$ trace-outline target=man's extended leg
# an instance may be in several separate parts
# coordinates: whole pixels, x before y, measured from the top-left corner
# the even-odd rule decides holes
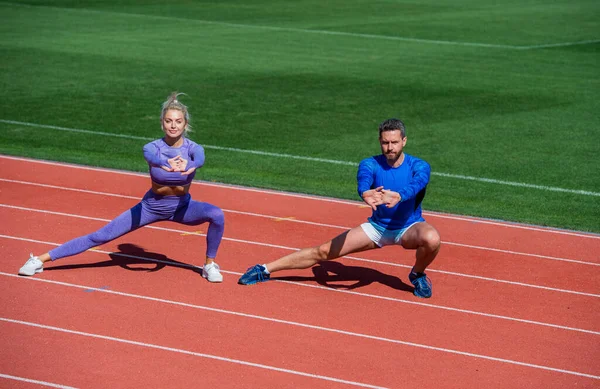
[[[341,257],[348,254],[378,248],[365,233],[362,227],[358,226],[339,235],[333,239],[319,246],[310,248],[305,248],[291,254],[287,255],[267,264],[266,267],[262,265],[257,265],[251,268],[237,281],[241,284],[253,284],[257,282],[266,281],[269,277],[270,273],[282,270],[297,269],[304,269],[309,268],[321,261],[330,260]]]

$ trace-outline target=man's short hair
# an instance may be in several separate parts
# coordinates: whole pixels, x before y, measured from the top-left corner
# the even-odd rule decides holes
[[[404,123],[400,120],[395,118],[391,118],[386,120],[379,125],[379,137],[381,137],[382,132],[389,131],[400,130],[401,132],[402,137],[403,139],[406,135],[405,127]]]

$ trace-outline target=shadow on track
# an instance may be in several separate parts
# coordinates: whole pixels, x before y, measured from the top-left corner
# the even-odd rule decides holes
[[[118,252],[113,252],[109,254],[110,260],[92,263],[72,264],[44,267],[44,271],[65,270],[85,268],[97,268],[114,266],[118,266],[127,270],[133,271],[156,272],[168,266],[182,267],[189,269],[201,275],[202,269],[185,263],[179,262],[169,258],[163,254],[145,251],[142,247],[128,243],[118,245]]]
[[[366,286],[373,283],[379,283],[394,289],[413,293],[414,287],[411,285],[406,284],[397,277],[385,274],[373,269],[356,266],[347,266],[339,262],[333,261],[324,261],[311,268],[315,277],[293,276],[272,277],[271,280],[292,281],[297,282],[310,281],[314,281],[323,286],[330,288],[351,290]]]

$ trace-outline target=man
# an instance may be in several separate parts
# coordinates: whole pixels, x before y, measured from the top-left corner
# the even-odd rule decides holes
[[[378,248],[388,245],[400,245],[406,249],[416,250],[416,262],[409,275],[409,279],[414,286],[414,296],[428,298],[432,295],[431,283],[424,271],[438,254],[441,242],[440,236],[436,229],[425,221],[421,214],[421,204],[430,176],[430,168],[429,163],[403,152],[407,140],[404,123],[397,119],[388,119],[379,125],[379,138],[382,154],[365,159],[360,162],[357,175],[358,193],[373,211],[368,221],[343,233],[331,240],[317,247],[305,248],[264,265],[256,265],[243,274],[238,283],[247,285],[268,280],[273,272],[288,269],[303,269],[311,267],[321,261],[330,260],[354,253]]]

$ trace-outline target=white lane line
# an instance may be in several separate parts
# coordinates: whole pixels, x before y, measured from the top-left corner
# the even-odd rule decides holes
[[[314,374],[262,364],[250,362],[242,360],[223,357],[211,354],[202,353],[137,341],[86,332],[71,330],[64,328],[23,321],[0,317],[0,321],[60,332],[116,342],[177,353],[189,355],[247,366],[301,376],[327,381],[334,382],[360,387],[378,389],[386,389],[382,387],[337,378]]]
[[[399,299],[390,297],[370,294],[347,290],[332,288],[323,286],[284,280],[277,280],[276,278],[269,281],[270,282],[279,282],[291,284],[303,287],[322,289],[330,292],[345,293],[358,296],[408,304],[437,309],[491,318],[512,321],[546,327],[550,327],[564,330],[580,332],[595,335],[600,335],[599,331],[588,330],[574,327],[571,327],[548,323],[493,314],[457,308],[426,303],[415,301]]]
[[[551,47],[568,46],[590,44],[600,42],[599,40],[590,40],[534,45],[516,45],[458,41],[451,41],[386,35],[358,33],[339,31],[310,29],[261,25],[245,24],[208,20],[196,19],[186,19],[186,22],[209,25],[223,26],[244,29],[262,30],[284,32],[293,32],[314,34],[344,36],[366,39],[400,41],[427,44],[440,45],[449,45],[471,47],[493,48],[515,50],[527,50]],[[35,5],[36,7],[43,8],[81,13],[102,14],[107,14],[133,18],[134,17],[139,18],[170,21],[172,20],[181,21],[181,19],[168,16],[153,15],[134,13],[128,13],[94,9],[89,9]],[[35,7],[33,5],[9,2],[2,2],[0,6],[4,5],[17,6],[25,8]]]
[[[600,196],[600,192],[572,189],[507,181],[494,179],[439,172],[431,172],[431,175],[448,178],[488,183],[502,185],[513,186],[555,192],[560,192],[590,196]],[[233,148],[202,144],[204,148],[211,149],[231,151],[274,157],[326,163],[351,166],[355,167],[358,166],[358,162],[343,161],[295,155],[267,152],[256,150]],[[34,127],[96,135],[150,141],[155,138],[134,136],[123,134],[117,134],[79,129],[68,128],[49,125],[43,125],[32,123],[0,119],[0,123],[12,124],[24,126]]]
[[[48,188],[67,191],[74,191],[72,192],[91,194],[104,196],[111,197],[123,198],[128,199],[133,199],[139,201],[141,200],[141,196],[132,196],[103,192],[87,190],[54,185],[37,183],[25,181],[0,178],[0,181],[3,182],[15,183],[17,184],[35,186],[44,188]]]
[[[600,266],[600,263],[557,257],[528,253],[519,252],[508,250],[471,245],[448,241],[443,241],[444,244],[480,250],[498,252],[513,255],[519,255],[539,258],[560,261],[575,263],[594,266]],[[17,180],[13,180],[0,178],[0,182],[7,182],[42,187],[68,191],[112,197],[131,199],[139,201],[140,197],[124,195],[65,187]],[[221,208],[225,212],[263,218],[284,220],[288,222],[304,224],[337,229],[342,230],[347,230],[352,227],[344,226],[313,222],[297,219],[283,218],[279,216],[261,214],[250,212],[246,212]],[[29,208],[0,204],[0,207],[4,207],[31,211],[52,213],[52,211],[41,210]],[[96,220],[101,220],[105,221],[107,219],[93,219]],[[61,215],[67,215],[69,214],[55,213]]]
[[[184,22],[206,25],[220,26],[251,30],[259,30],[281,32],[291,32],[303,34],[313,34],[342,36],[365,39],[388,40],[440,45],[449,45],[473,47],[495,48],[517,50],[523,48],[520,46],[482,43],[474,42],[449,41],[384,35],[357,33],[338,31],[297,28],[246,24],[187,18]],[[153,15],[134,13],[127,13],[104,10],[46,6],[37,6],[35,7],[80,13],[114,15],[129,18],[139,18],[153,20],[160,20],[181,22],[183,19],[167,16]],[[33,6],[23,4],[6,2],[8,3],[0,3],[0,7],[3,4],[28,8]]]
[[[481,276],[435,269],[434,267],[429,267],[428,272],[444,274],[448,275],[501,283],[546,290],[556,292],[580,295],[592,297],[600,297],[600,294],[591,293],[557,288],[533,284],[524,283]],[[33,212],[63,216],[95,221],[110,222],[110,219],[95,218],[59,212],[48,211],[0,204],[0,208],[7,208]],[[287,250],[292,251],[298,251],[300,248],[272,244],[228,237],[223,236],[222,240],[233,242]],[[390,262],[375,260],[352,256],[345,256],[341,258],[374,264],[378,264],[409,269],[413,266]],[[153,229],[181,234],[200,236],[206,236],[206,234],[197,232],[190,232],[172,228],[153,226],[155,225],[148,225],[141,228]],[[0,235],[0,236],[9,239],[14,238],[7,235]]]
[[[359,333],[326,327],[297,322],[278,319],[239,312],[186,303],[141,295],[132,294],[113,290],[93,288],[88,286],[38,279],[40,278],[26,278],[15,275],[8,276],[26,280],[48,282],[55,284],[83,289],[87,290],[92,289],[99,292],[169,304],[219,313],[277,323],[333,333],[366,339],[375,340],[394,344],[398,344],[425,349],[447,353],[511,364],[528,367],[536,369],[546,370],[597,379],[600,379],[600,376],[593,375],[572,371],[507,359],[494,357],[486,355],[467,352],[417,343]],[[0,272],[3,276],[8,274]],[[12,320],[0,318],[0,320]]]
[[[409,300],[358,292],[354,291],[331,288],[324,286],[307,284],[305,283],[272,279],[270,282],[274,281],[292,284],[298,286],[315,288],[326,291],[331,291],[363,297],[419,306],[485,317],[529,324],[560,329],[585,333],[595,335],[600,335],[600,332],[596,331],[530,320],[469,310]],[[109,255],[116,255],[150,262],[161,263],[179,267],[194,269],[201,269],[201,267],[182,263],[176,263],[166,260],[161,260],[126,254],[115,252],[111,252],[98,249],[94,249],[89,251],[95,253]],[[8,237],[0,234],[0,238],[10,239],[54,246],[59,246],[55,243],[29,239]],[[222,274],[223,273],[241,276],[242,273],[221,269]],[[12,277],[17,275],[0,271],[0,275],[8,276]],[[34,280],[44,282],[56,283],[58,281],[53,281],[35,278]]]
[[[48,387],[64,389],[78,389],[73,387],[48,382],[44,381],[37,380],[5,374],[0,373],[0,378],[10,379],[12,380],[30,383]]]
[[[545,191],[560,192],[583,195],[600,197],[600,192],[596,192],[583,190],[567,189],[564,188],[539,185],[501,180],[479,177],[475,177],[455,174],[451,174],[438,172],[432,172],[431,175],[435,175],[450,178],[481,182],[496,184],[519,187],[534,189],[544,190]]]
[[[457,220],[480,224],[485,224],[509,228],[520,229],[545,233],[550,233],[569,236],[594,239],[600,239],[600,234],[597,234],[589,232],[577,232],[549,227],[543,227],[525,224],[489,219],[461,216],[430,211],[425,214],[429,217],[435,217],[453,220]]]
[[[515,255],[546,259],[580,264],[594,266],[600,266],[600,263],[597,263],[586,261],[570,259],[558,257],[549,256],[538,254],[534,254],[501,249],[492,248],[480,246],[464,244],[453,242],[443,241],[444,244],[449,245],[468,248],[478,250],[497,252],[510,255]]]
[[[583,40],[581,41],[567,42],[563,42],[544,44],[524,46],[519,47],[524,50],[541,49],[547,48],[562,47],[593,44],[600,43],[600,40]]]

